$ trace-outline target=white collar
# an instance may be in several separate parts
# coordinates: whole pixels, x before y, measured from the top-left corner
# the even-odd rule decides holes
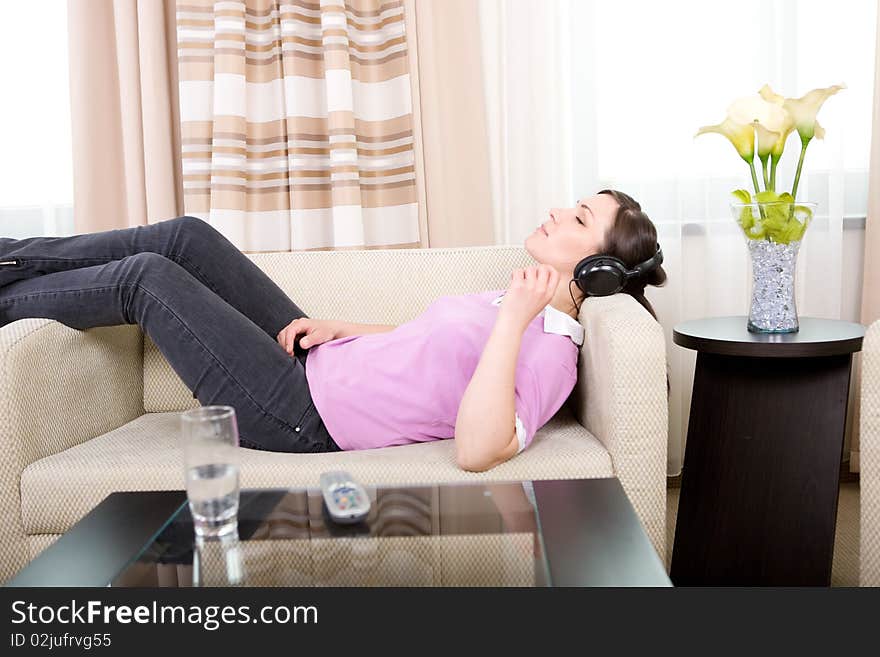
[[[583,345],[585,334],[584,327],[577,321],[569,315],[559,310],[548,304],[542,311],[544,314],[544,331],[548,333],[552,333],[569,336],[575,344],[579,346]],[[504,293],[491,302],[494,305],[500,305]]]

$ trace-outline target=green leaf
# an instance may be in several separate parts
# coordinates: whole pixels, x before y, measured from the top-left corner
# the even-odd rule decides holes
[[[774,202],[780,199],[778,195],[775,191],[769,190],[757,192],[756,196],[757,202],[762,203]]]
[[[732,195],[737,198],[738,201],[742,203],[751,203],[752,201],[750,192],[744,189],[737,189],[732,192]]]
[[[813,213],[811,207],[800,205],[795,205],[794,208],[793,213],[797,218],[793,220],[798,226],[798,230],[795,239],[799,240],[801,239],[813,217]]]
[[[756,222],[751,205],[746,205],[741,209],[740,214],[739,223],[748,239],[763,239],[765,233],[762,225]]]
[[[752,239],[759,239],[763,237],[763,232],[760,225],[756,225],[756,220],[753,213],[751,205],[746,205],[740,210],[739,219],[739,223],[747,238]],[[752,197],[750,191],[743,189],[733,190],[732,194],[740,203],[747,204],[752,204]]]
[[[794,240],[798,239],[801,232],[801,225],[797,220],[792,218],[793,219],[788,220],[782,232],[781,233],[778,241],[786,244]]]
[[[788,219],[787,204],[781,205],[769,205],[763,207],[764,217],[762,221],[762,226],[765,233],[775,241],[785,241],[788,228]]]
[[[740,215],[739,222],[741,226],[744,230],[747,230],[754,226],[755,220],[750,206],[746,206],[740,211]]]
[[[805,222],[803,223],[807,223],[812,220],[812,210],[809,206],[801,205],[795,205],[794,210],[796,213],[800,213],[806,217]]]
[[[779,193],[769,190],[755,194],[756,203],[761,203],[759,208],[760,216],[756,217],[753,211],[752,195],[746,190],[735,190],[732,194],[738,201],[749,204],[740,209],[737,221],[748,239],[765,239],[784,244],[801,240],[812,217],[812,210],[807,206],[795,205],[793,196],[787,192]]]

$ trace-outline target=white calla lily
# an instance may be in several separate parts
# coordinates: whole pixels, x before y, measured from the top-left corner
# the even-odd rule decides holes
[[[694,137],[709,133],[717,133],[723,135],[733,144],[741,158],[750,163],[753,161],[754,153],[754,130],[752,125],[739,123],[733,120],[728,116],[722,123],[714,125],[701,127]]]
[[[709,133],[718,133],[726,137],[734,146],[742,159],[746,161],[749,165],[753,182],[756,192],[759,191],[758,182],[753,160],[754,156],[755,132],[753,123],[741,123],[728,116],[721,124],[701,127],[694,137]]]
[[[785,97],[775,93],[769,85],[765,83],[765,84],[758,92],[763,99],[769,102],[782,106],[784,105]]]
[[[791,98],[784,98],[773,91],[766,83],[759,92],[763,99],[782,108],[789,113],[790,121],[790,126],[786,124],[786,128],[797,129],[802,139],[808,141],[814,136],[823,140],[825,133],[824,129],[817,123],[816,116],[823,103],[832,95],[843,89],[847,88],[846,85],[835,85],[831,87],[814,89],[799,99]]]
[[[763,198],[781,198],[785,196],[795,203],[806,147],[813,137],[823,139],[826,131],[816,120],[816,115],[823,104],[829,97],[846,88],[844,84],[814,89],[800,98],[786,98],[775,92],[768,84],[764,84],[757,95],[739,98],[728,106],[726,119],[720,124],[701,127],[694,137],[711,132],[723,135],[733,144],[741,158],[749,164],[756,197],[760,203]],[[801,152],[791,193],[777,196],[775,190],[775,178],[777,166],[788,138],[794,130],[798,131],[802,144]],[[761,161],[764,180],[764,191],[760,189],[755,169],[754,157],[756,153]],[[771,162],[768,179],[768,158]],[[738,190],[748,195],[746,190]]]
[[[759,90],[759,94],[764,100],[782,107],[789,115],[790,124],[786,126],[786,130],[781,136],[781,141],[773,151],[774,160],[773,175],[775,175],[775,163],[781,154],[785,141],[792,130],[797,128],[802,144],[801,152],[791,196],[795,198],[806,149],[809,142],[814,136],[824,140],[825,130],[817,123],[816,116],[823,103],[831,96],[846,88],[846,84],[836,85],[825,88],[815,88],[800,98],[785,98],[773,91],[767,83]]]
[[[757,134],[756,151],[762,165],[762,173],[765,189],[772,189],[774,184],[769,174],[768,159],[776,148],[780,148],[780,141],[783,131],[790,130],[791,120],[790,115],[780,106],[763,98],[759,95],[741,97],[734,101],[728,108],[728,116],[740,123],[748,123],[754,126]]]
[[[816,127],[816,116],[823,103],[831,96],[846,88],[846,85],[834,85],[827,88],[818,88],[811,91],[799,99],[786,99],[784,106],[792,116],[797,130],[803,141],[809,141],[814,136]]]
[[[787,121],[786,111],[776,103],[767,101],[759,95],[742,97],[733,102],[728,108],[728,116],[741,123],[747,123],[758,122],[768,130],[777,132],[783,129]]]
[[[757,155],[764,161],[770,155],[779,140],[780,132],[770,130],[760,123],[755,123],[755,127],[757,132]]]
[[[785,98],[773,92],[769,85],[765,84],[758,92],[762,99],[771,104],[779,108],[782,112],[783,120],[781,124],[774,128],[779,134],[777,142],[772,149],[771,154],[775,161],[779,159],[783,152],[785,144],[791,132],[795,129],[795,125],[793,117],[789,111],[785,108]]]
[[[767,157],[775,146],[783,131],[787,129],[791,121],[789,116],[783,108],[775,103],[765,100],[761,95],[742,97],[734,102],[728,107],[728,116],[740,123],[754,123],[758,129],[758,137],[757,154],[763,159]]]

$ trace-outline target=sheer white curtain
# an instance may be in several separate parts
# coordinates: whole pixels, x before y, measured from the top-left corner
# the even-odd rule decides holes
[[[709,3],[685,0],[480,0],[496,242],[521,244],[551,208],[610,186],[634,195],[657,226],[669,279],[666,287],[646,290],[666,333],[671,381],[668,474],[680,473],[686,436],[695,353],[672,344],[672,329],[679,322],[699,317],[748,314],[751,274],[744,238],[728,214],[729,191],[751,185],[748,169],[721,135],[693,136],[700,126],[721,122],[732,99],[755,93],[765,83],[784,96],[799,96],[814,88],[845,82],[848,88],[829,100],[818,115],[827,132],[826,141],[814,140],[808,148],[798,196],[820,204],[800,251],[797,275],[797,300],[799,315],[858,321],[873,89],[876,0],[854,0],[834,4],[817,0],[744,0]],[[777,171],[777,189],[790,189],[800,145],[795,132]]]
[[[0,31],[0,77],[5,95],[0,105],[0,125],[4,128],[0,141],[3,156],[0,160],[0,237],[22,238],[39,235],[65,235],[73,233],[73,186],[68,66],[67,1],[63,0],[46,0],[35,14],[33,3],[4,3]]]

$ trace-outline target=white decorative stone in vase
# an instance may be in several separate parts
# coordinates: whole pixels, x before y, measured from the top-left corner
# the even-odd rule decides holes
[[[750,332],[765,333],[788,333],[799,331],[795,294],[795,277],[798,251],[805,231],[811,220],[817,204],[810,202],[762,202],[758,203],[731,203],[734,218],[743,230],[751,258],[753,283],[750,309],[747,327]]]

